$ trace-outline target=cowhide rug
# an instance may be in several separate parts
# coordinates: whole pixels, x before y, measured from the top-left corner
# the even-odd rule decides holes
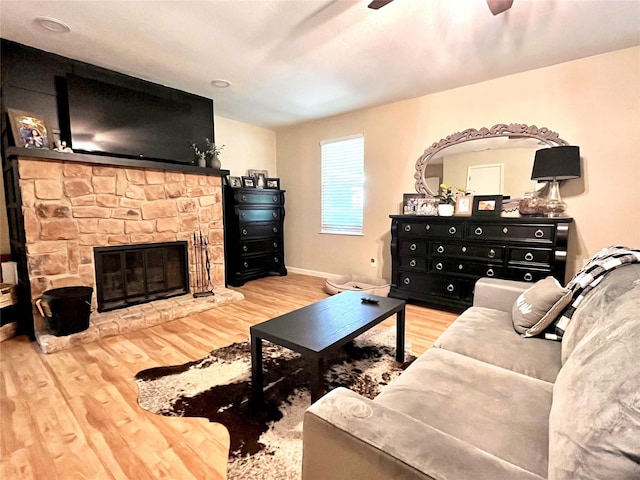
[[[300,478],[302,453],[302,423],[304,411],[311,404],[308,383],[310,375],[306,362],[296,353],[265,341],[263,345],[263,360],[265,393],[262,405],[251,401],[251,358],[249,342],[237,343],[213,351],[203,359],[182,365],[147,369],[138,373],[136,379],[139,391],[138,402],[143,409],[165,416],[201,417],[223,424],[230,432],[230,448],[228,470],[228,480],[291,480]],[[332,358],[326,360],[325,386],[328,390],[344,386],[369,398],[373,397],[416,358],[407,353],[405,363],[400,365],[395,360],[395,326],[387,329],[372,329],[344,347]]]

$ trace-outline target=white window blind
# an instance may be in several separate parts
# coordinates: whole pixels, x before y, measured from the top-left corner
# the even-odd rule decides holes
[[[321,233],[360,235],[363,231],[364,177],[364,139],[361,135],[321,142],[322,180]]]

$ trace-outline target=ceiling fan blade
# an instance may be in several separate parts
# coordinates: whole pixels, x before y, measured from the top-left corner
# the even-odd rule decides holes
[[[514,0],[487,0],[487,4],[492,14],[495,16],[506,11],[512,6]]]
[[[394,0],[373,0],[368,6],[368,8],[374,9],[378,9],[392,2]]]

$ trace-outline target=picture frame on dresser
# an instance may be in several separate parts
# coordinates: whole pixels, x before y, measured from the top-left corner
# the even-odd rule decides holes
[[[265,180],[265,184],[264,188],[267,189],[272,189],[279,190],[280,188],[280,178],[266,178]]]
[[[456,201],[455,210],[455,216],[469,216],[472,214],[473,204],[473,195],[466,195],[457,197]]]
[[[231,175],[227,176],[227,180],[228,186],[229,186],[233,188],[241,188],[242,186],[242,182],[240,177],[236,176],[229,176]]]
[[[497,217],[501,216],[503,195],[475,195],[473,199],[472,216],[491,217]]]
[[[7,109],[8,116],[15,145],[19,147],[48,149],[52,147],[54,143],[53,132],[48,119],[46,116],[15,109]]]
[[[418,193],[405,193],[403,195],[402,212],[400,213],[406,214],[410,214],[412,215],[417,213],[418,199],[422,198],[422,195]]]
[[[256,188],[256,178],[252,176],[243,176],[241,177],[242,187],[245,188]]]

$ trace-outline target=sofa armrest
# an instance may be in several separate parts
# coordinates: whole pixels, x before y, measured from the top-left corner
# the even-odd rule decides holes
[[[475,285],[473,306],[480,307],[490,308],[511,313],[513,304],[521,293],[532,286],[531,283],[485,277],[478,280]]]
[[[308,409],[304,414],[302,480],[387,480],[406,479],[435,480],[450,479],[489,480],[540,479],[542,478],[496,457],[476,447],[447,434],[398,411],[390,409],[344,388],[337,388],[326,395]]]

